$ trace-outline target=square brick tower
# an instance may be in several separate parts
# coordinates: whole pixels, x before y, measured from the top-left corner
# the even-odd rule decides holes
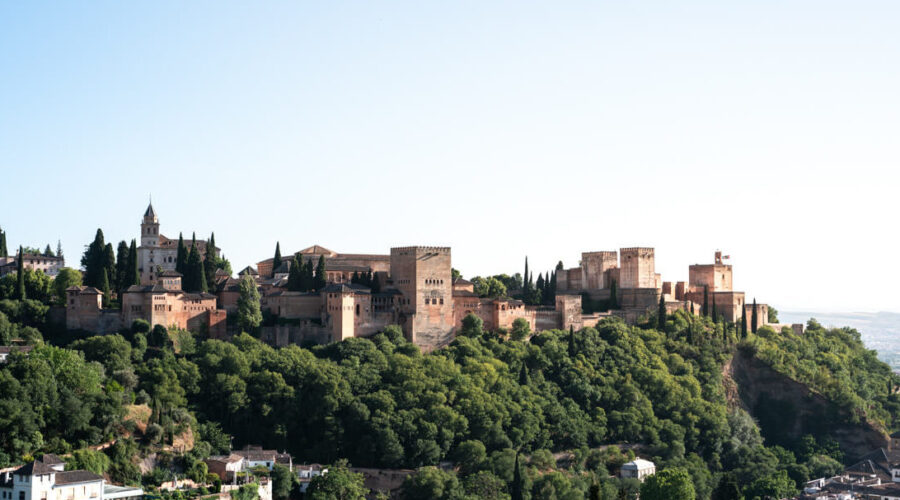
[[[452,340],[454,324],[452,290],[451,252],[449,247],[434,247],[414,246],[414,247],[391,248],[391,275],[394,287],[402,293],[399,308],[401,325],[408,339],[427,351],[447,344]]]
[[[621,260],[620,269],[620,288],[625,289],[648,288],[657,288],[655,268],[655,256],[653,248],[632,247],[634,248],[620,248],[620,255]]]
[[[583,252],[581,261],[582,273],[582,288],[587,290],[606,289],[610,287],[608,270],[618,268],[618,256],[616,251],[596,251],[594,252]]]

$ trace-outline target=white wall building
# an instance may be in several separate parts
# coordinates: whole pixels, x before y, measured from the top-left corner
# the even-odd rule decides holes
[[[65,462],[55,455],[44,455],[40,460],[36,460],[11,472],[7,472],[0,477],[0,500],[126,500],[143,498],[143,491],[139,488],[107,486],[102,476],[83,470],[64,471]],[[105,495],[107,488],[110,496]]]
[[[651,461],[640,459],[639,458],[630,462],[623,464],[620,470],[620,478],[635,478],[642,482],[648,476],[655,474],[655,464]]]

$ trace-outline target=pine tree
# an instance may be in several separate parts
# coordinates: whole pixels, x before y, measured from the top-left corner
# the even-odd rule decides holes
[[[130,287],[130,267],[131,261],[129,253],[130,250],[128,245],[124,240],[119,243],[117,248],[115,286],[116,292],[120,296],[129,285]]]
[[[6,233],[0,228],[0,257],[8,257],[8,251],[6,237]]]
[[[751,330],[753,334],[757,333],[758,323],[758,316],[756,300],[754,297],[752,308],[751,317]]]
[[[55,256],[48,242],[42,255],[47,256],[53,257]]]
[[[188,251],[185,245],[183,237],[181,233],[179,233],[179,238],[177,250],[176,263],[175,270],[183,275],[186,275],[186,268],[188,256]]]
[[[272,267],[273,275],[278,268],[282,265],[282,257],[280,247],[280,242],[277,240],[276,245],[275,253],[273,258]]]
[[[140,284],[140,275],[138,265],[138,255],[136,249],[136,240],[132,239],[130,244],[128,258],[129,256],[128,275],[128,279],[127,284],[128,286]]]
[[[205,277],[206,286],[211,289],[215,287],[215,276],[217,268],[217,257],[215,249],[215,240],[214,233],[212,233],[207,243],[203,266]]]
[[[290,266],[287,285],[288,291],[301,291],[302,281],[302,265],[297,254],[295,254]]]
[[[524,486],[520,469],[519,454],[517,450],[515,458],[513,482],[510,487],[511,500],[524,500]]]
[[[98,287],[102,294],[102,304],[104,308],[108,307],[110,298],[110,289],[108,275],[106,268],[101,270],[100,282]]]
[[[326,286],[327,279],[325,255],[320,255],[315,271],[314,288],[317,292]],[[369,273],[367,277],[367,286],[371,287],[371,273]]]
[[[666,331],[667,313],[665,299],[663,294],[660,294],[659,304],[658,309],[658,325],[657,327],[658,331],[665,333]]]
[[[20,300],[24,300],[27,298],[24,280],[24,253],[23,248],[21,245],[19,248],[17,264],[17,278],[16,297]]]

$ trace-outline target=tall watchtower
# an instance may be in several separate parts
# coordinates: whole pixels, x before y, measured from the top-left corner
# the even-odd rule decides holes
[[[440,347],[450,342],[454,326],[452,288],[451,252],[449,247],[432,247],[416,246],[391,249],[391,275],[394,286],[402,293],[400,306],[401,324],[408,339],[425,349]]]
[[[633,248],[621,248],[619,253],[621,261],[620,268],[620,287],[624,289],[651,288],[656,288],[655,257],[653,248],[648,248],[637,247]]]
[[[141,228],[141,246],[146,247],[159,247],[159,222],[151,203],[148,206],[142,219]]]

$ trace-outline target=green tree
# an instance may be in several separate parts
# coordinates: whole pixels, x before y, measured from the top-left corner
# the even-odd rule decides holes
[[[618,309],[619,305],[618,304],[618,296],[617,281],[613,278],[610,285],[610,309]]]
[[[128,285],[140,285],[140,276],[138,264],[138,256],[136,248],[136,243],[135,239],[132,239],[129,247],[128,280]]]
[[[302,268],[302,280],[301,291],[307,292],[313,289],[315,285],[313,264],[311,260],[304,260]]]
[[[22,246],[20,245],[17,262],[17,270],[16,277],[17,281],[16,290],[16,298],[19,300],[24,300],[27,298],[25,286],[24,254]]]
[[[459,465],[461,474],[469,474],[479,469],[481,465],[486,459],[486,449],[483,443],[478,440],[466,440],[458,445],[455,451],[454,456],[456,463]]]
[[[735,474],[731,473],[725,473],[720,479],[718,484],[712,493],[711,500],[744,500]]]
[[[317,291],[322,289],[326,286],[327,278],[326,267],[326,263],[324,255],[320,255],[315,271],[314,285],[314,289]],[[367,285],[371,288],[372,284],[371,275],[370,273]]]
[[[454,472],[446,472],[432,465],[419,469],[417,473],[407,476],[402,485],[403,496],[404,500],[462,500],[464,492]]]
[[[271,476],[273,483],[273,497],[279,500],[288,499],[296,484],[297,478],[288,467],[280,464],[275,464],[272,469]]]
[[[53,288],[54,294],[59,304],[66,304],[66,289],[75,286],[81,286],[82,282],[82,274],[77,270],[65,267],[60,269],[52,284]]]
[[[41,254],[45,256],[53,257],[55,256],[49,244],[50,243],[48,243],[45,248],[44,252]]]
[[[102,452],[85,448],[74,451],[70,459],[66,461],[66,470],[86,470],[101,475],[106,473],[110,466],[110,460],[108,456]]]
[[[741,338],[745,339],[747,336],[747,322],[746,315],[742,313],[741,320],[740,330]]]
[[[514,340],[522,340],[526,338],[531,334],[530,325],[526,319],[522,318],[517,318],[513,321],[510,336]]]
[[[480,297],[499,298],[507,296],[507,286],[495,277],[483,278],[479,276],[472,279],[474,293]]]
[[[189,252],[187,265],[183,283],[185,291],[193,293],[198,293],[207,292],[207,285],[201,257],[196,245],[192,244]]]
[[[752,305],[751,318],[751,330],[753,334],[757,333],[758,327],[758,316],[756,299],[754,298]]]
[[[257,328],[262,322],[262,316],[260,308],[260,297],[255,280],[250,275],[243,275],[239,284],[239,296],[237,302],[237,306],[236,321],[241,330],[245,332],[255,332]]]
[[[483,327],[483,320],[473,313],[469,313],[462,320],[459,334],[462,336],[471,337],[480,337],[484,334]]]
[[[690,476],[686,470],[677,467],[664,470],[650,476],[645,479],[640,489],[640,498],[643,500],[694,500],[696,497],[693,483]]]
[[[516,452],[514,465],[513,468],[513,477],[512,482],[509,487],[511,498],[511,500],[524,500],[524,490],[525,488],[524,481],[521,474],[519,458],[519,453]]]
[[[230,493],[232,500],[258,500],[259,496],[258,492],[259,486],[256,482],[253,482],[242,485],[236,490],[232,490]]]
[[[710,312],[709,307],[708,286],[704,286],[704,288],[702,314],[704,317],[708,317]]]
[[[272,263],[272,267],[273,275],[276,270],[281,266],[282,262],[282,256],[280,248],[280,242],[277,240],[275,252]]]
[[[303,281],[303,267],[300,259],[299,254],[295,254],[291,263],[288,276],[287,287],[289,291],[302,291]]]
[[[131,285],[131,280],[129,272],[130,257],[128,244],[124,240],[119,242],[117,249],[116,264],[115,287],[117,293],[121,299],[121,295],[127,287]]]
[[[111,243],[107,243],[104,247],[103,256],[103,268],[106,272],[107,278],[107,283],[111,291],[115,289],[117,273],[116,267],[115,252]]]
[[[217,268],[217,263],[218,257],[216,253],[216,246],[214,233],[211,233],[210,237],[207,243],[203,264],[205,283],[208,290],[214,290],[215,284],[216,283],[215,276]]]
[[[185,245],[182,233],[179,233],[179,237],[177,250],[175,270],[183,275],[183,276],[187,274],[188,251]]]
[[[744,490],[744,497],[748,500],[771,500],[793,497],[797,492],[796,484],[789,476],[787,470],[781,470],[755,480]]]
[[[7,243],[6,232],[0,229],[0,257],[8,257],[8,250]]]
[[[767,322],[771,324],[778,324],[779,322],[777,309],[770,305],[766,308],[768,309]]]
[[[665,333],[667,329],[667,312],[664,294],[660,294],[659,302],[658,307],[658,320],[657,327],[658,331]]]
[[[328,473],[314,477],[310,483],[306,495],[311,500],[364,500],[369,491],[364,485],[364,478],[362,474],[352,472],[345,465],[337,464],[328,468]]]

